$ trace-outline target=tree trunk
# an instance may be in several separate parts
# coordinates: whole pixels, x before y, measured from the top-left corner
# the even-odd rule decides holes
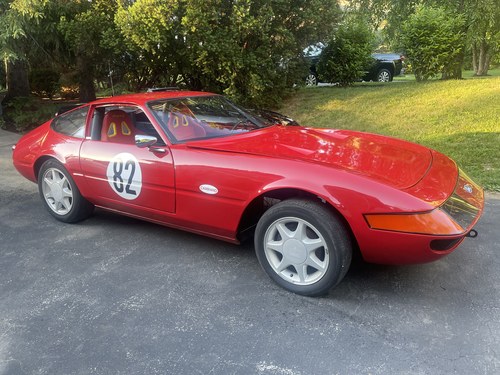
[[[10,100],[15,97],[30,97],[30,89],[28,77],[28,66],[26,61],[20,60],[6,60],[6,81],[7,91],[6,95],[3,100],[4,103]]]
[[[489,52],[485,61],[485,66],[484,75],[487,75],[489,68],[492,56],[491,52],[490,54]]]
[[[2,60],[0,60],[0,87],[5,88],[6,86],[6,61]]]
[[[472,65],[474,73],[474,75],[477,75],[478,65],[477,61],[478,57],[477,50],[477,44],[475,41],[472,45]]]
[[[490,47],[486,39],[485,33],[483,33],[479,42],[475,41],[472,46],[473,61],[472,62],[475,76],[483,76],[488,74],[489,66],[491,59]]]
[[[487,75],[489,67],[490,57],[489,51],[489,47],[485,40],[483,39],[479,45],[479,56],[477,66],[477,70],[474,75],[481,76]]]
[[[78,56],[77,61],[77,67],[79,75],[79,100],[82,102],[88,102],[92,101],[96,99],[96,95],[94,83],[94,70],[92,64],[90,64],[82,58]]]

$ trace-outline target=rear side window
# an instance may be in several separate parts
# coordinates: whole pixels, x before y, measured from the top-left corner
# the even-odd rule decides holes
[[[88,106],[61,115],[55,118],[52,123],[51,126],[54,131],[70,136],[78,138],[85,138],[85,128],[87,115],[89,108]]]

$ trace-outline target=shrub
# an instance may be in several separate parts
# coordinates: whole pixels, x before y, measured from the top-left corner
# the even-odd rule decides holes
[[[22,97],[17,97],[10,100],[4,108],[5,125],[10,128],[14,128],[18,131],[23,131],[31,129],[39,125],[53,117],[56,111],[57,104],[49,105],[41,105],[41,99]]]
[[[323,51],[320,57],[317,68],[318,73],[320,80],[327,82],[335,82],[342,86],[348,86],[359,80],[363,76],[365,67],[369,64],[371,57],[373,35],[366,24],[356,20],[351,20],[342,24],[333,34],[328,44]]]
[[[77,72],[72,71],[66,72],[61,74],[60,82],[61,84],[60,93],[62,100],[73,100],[79,98],[79,76]]]
[[[33,69],[30,73],[29,77],[31,89],[33,92],[39,96],[46,96],[51,99],[60,89],[59,78],[60,80],[60,74],[54,70],[48,69]]]
[[[64,86],[60,88],[61,97],[62,99],[67,100],[71,100],[78,99],[79,95],[79,90],[77,86]]]
[[[127,90],[127,84],[122,82],[119,82],[115,84],[113,88],[108,87],[100,89],[97,94],[100,97],[107,97],[115,95],[119,95],[124,94],[131,93],[131,91]]]
[[[465,36],[462,30],[464,22],[463,17],[450,15],[442,8],[437,8],[421,6],[417,8],[416,13],[412,15],[403,23],[402,42],[412,66],[417,81],[422,81],[433,77],[440,73],[448,75],[454,67],[454,62],[463,52]]]

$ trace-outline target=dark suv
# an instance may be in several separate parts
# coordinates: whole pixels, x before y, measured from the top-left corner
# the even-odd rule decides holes
[[[400,75],[403,67],[404,56],[396,53],[373,53],[371,64],[366,68],[365,73],[361,80],[365,81],[388,82],[392,81],[394,76]],[[310,62],[310,72],[306,79],[306,85],[311,86],[315,85],[319,82],[316,67],[319,60],[319,55],[315,56],[310,56],[306,57]]]

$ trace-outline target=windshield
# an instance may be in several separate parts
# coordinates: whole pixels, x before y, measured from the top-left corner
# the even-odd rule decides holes
[[[154,114],[164,130],[175,141],[188,141],[186,140],[220,137],[247,132],[272,125],[270,122],[257,115],[245,111],[221,96],[215,95],[210,96],[200,96],[181,98],[165,99],[149,103],[148,107]]]

